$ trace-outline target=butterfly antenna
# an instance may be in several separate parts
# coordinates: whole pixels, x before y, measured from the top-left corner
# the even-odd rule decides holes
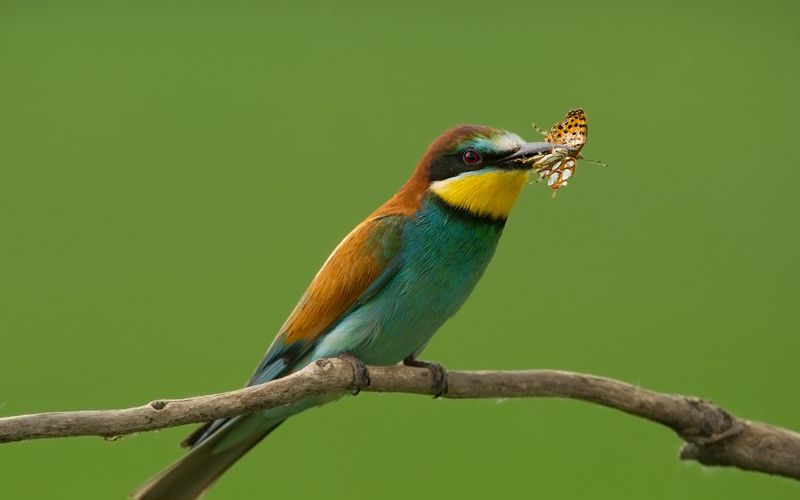
[[[607,167],[610,165],[600,160],[598,160],[585,158],[581,158],[582,160],[597,164],[603,167]]]
[[[534,130],[544,136],[546,136],[548,132],[545,130],[539,127],[536,123],[532,122],[531,125]]]

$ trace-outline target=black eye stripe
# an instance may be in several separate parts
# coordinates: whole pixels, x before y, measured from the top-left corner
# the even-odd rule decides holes
[[[506,157],[516,151],[511,150],[500,152],[489,152],[472,150],[481,156],[482,160],[472,164],[465,162],[463,157],[467,150],[461,150],[434,157],[429,165],[428,176],[430,182],[442,180],[454,177],[462,173],[479,170],[493,165],[495,161]]]

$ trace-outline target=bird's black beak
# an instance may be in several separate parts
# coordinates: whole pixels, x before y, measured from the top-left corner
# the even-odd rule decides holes
[[[529,142],[521,145],[517,150],[506,156],[499,159],[497,163],[499,165],[514,169],[514,168],[525,169],[532,168],[532,164],[529,160],[534,157],[551,153],[555,148],[564,147],[548,142]]]

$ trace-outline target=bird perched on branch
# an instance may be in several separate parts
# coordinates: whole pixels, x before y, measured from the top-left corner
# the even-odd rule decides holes
[[[527,143],[513,133],[488,127],[468,125],[448,130],[431,144],[408,181],[398,192],[351,231],[332,252],[276,336],[247,384],[254,385],[280,378],[320,358],[341,356],[353,361],[358,385],[368,384],[363,364],[384,365],[400,363],[431,368],[438,393],[446,391],[446,375],[439,364],[421,362],[416,357],[439,327],[462,306],[490,262],[509,214],[532,169],[530,158],[551,152],[555,146],[549,143]],[[298,403],[253,414],[210,422],[191,434],[183,443],[191,451],[135,491],[131,497],[142,500],[184,500],[197,498],[227,469],[291,415],[328,401],[316,396]]]

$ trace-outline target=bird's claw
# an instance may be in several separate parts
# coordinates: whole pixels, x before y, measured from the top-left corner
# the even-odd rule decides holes
[[[353,383],[351,387],[351,394],[355,396],[359,394],[362,389],[370,385],[369,373],[367,367],[360,359],[353,355],[348,353],[342,353],[337,356],[339,358],[350,363],[353,370]]]
[[[438,398],[448,392],[448,381],[447,372],[441,364],[434,362],[429,362],[417,360],[414,356],[410,356],[403,360],[403,365],[414,367],[427,368],[431,373],[433,381],[432,382],[434,393],[433,397]]]

